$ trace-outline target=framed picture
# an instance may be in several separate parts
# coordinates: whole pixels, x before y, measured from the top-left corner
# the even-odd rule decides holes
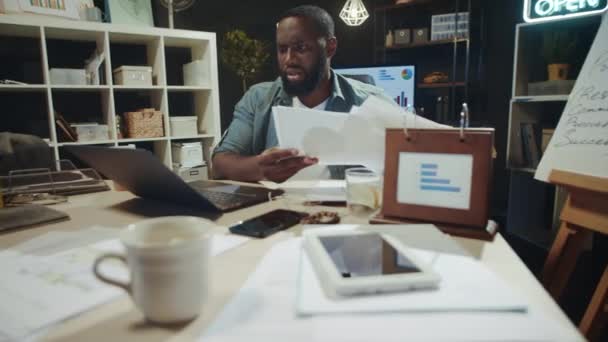
[[[151,2],[151,0],[106,0],[105,3],[106,21],[116,24],[124,24],[144,26],[148,26],[153,27],[154,25]]]

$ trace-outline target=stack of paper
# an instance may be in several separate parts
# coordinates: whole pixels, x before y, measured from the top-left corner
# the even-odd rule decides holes
[[[568,327],[563,327],[546,318],[534,308],[529,308],[528,312],[435,312],[415,313],[409,312],[341,313],[303,317],[296,314],[298,274],[298,264],[300,260],[301,239],[295,238],[278,244],[263,258],[255,272],[200,339],[200,341],[282,340],[291,342],[302,341],[431,341],[445,340],[454,341],[550,341],[557,340],[580,341],[581,337]]]
[[[300,198],[305,201],[346,201],[346,184],[344,180],[311,180],[307,181],[289,180],[280,184],[268,181],[259,182],[268,188],[273,189],[282,188],[287,195],[296,198]]]
[[[326,295],[316,274],[307,253],[302,254],[298,286],[297,313],[304,315],[341,313],[378,312],[495,312],[502,311],[525,312],[527,308],[526,300],[512,291],[505,283],[501,281],[478,261],[466,256],[448,255],[433,256],[433,252],[411,249],[412,253],[421,261],[428,262],[432,261],[432,267],[441,277],[441,283],[437,290],[414,291],[371,296],[345,297],[337,299],[332,299]]]
[[[363,104],[350,114],[330,112],[310,109],[278,106],[273,108],[273,118],[280,148],[295,148],[307,155],[319,158],[320,165],[363,165],[377,171],[382,171],[384,167],[384,158],[385,128],[400,128],[406,126],[410,128],[451,128],[420,117],[405,112],[399,107],[371,95]]]

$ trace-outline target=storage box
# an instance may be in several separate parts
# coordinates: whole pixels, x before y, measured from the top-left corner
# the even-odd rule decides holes
[[[437,15],[433,15],[431,18],[431,41],[453,39],[454,37],[461,38],[467,38],[469,29],[469,12],[460,12],[458,13],[452,13]],[[458,15],[458,23],[456,26],[456,15]]]
[[[191,167],[200,165],[204,164],[203,157],[203,151],[201,141],[197,142],[175,142],[171,144],[171,148],[173,159],[173,163],[182,166]]]
[[[208,68],[206,64],[203,60],[196,60],[194,61],[183,65],[183,73],[184,85],[189,86],[201,86],[209,84],[209,75]]]
[[[413,34],[412,32],[413,39],[413,43],[419,43],[428,42],[428,28],[419,28],[417,29],[413,29]]]
[[[77,141],[82,142],[94,141],[107,140],[109,139],[109,129],[108,125],[102,125],[95,123],[85,123],[83,124],[75,124],[69,125],[77,132]]]
[[[152,86],[152,68],[148,66],[122,66],[113,70],[114,84],[119,85],[146,86]]]
[[[51,84],[62,85],[86,85],[87,83],[86,73],[85,69],[54,68],[51,68],[49,73],[50,79]]]
[[[186,182],[190,182],[206,180],[208,179],[208,171],[206,165],[200,165],[192,167],[184,167],[174,163],[173,168],[175,173],[179,176]]]
[[[175,137],[192,136],[196,136],[197,132],[198,118],[195,116],[180,116],[176,117],[170,117],[170,128],[171,136]]]
[[[143,138],[160,137],[164,136],[163,121],[163,117],[162,113],[151,108],[143,109],[132,112],[127,112],[123,114],[125,125],[124,131],[127,138]]]
[[[411,40],[411,33],[410,29],[397,29],[395,30],[394,31],[394,43],[400,45],[406,44],[410,44]]]

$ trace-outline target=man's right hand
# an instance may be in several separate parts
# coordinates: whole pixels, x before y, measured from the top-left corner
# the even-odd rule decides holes
[[[273,148],[263,152],[261,155],[256,156],[258,165],[264,178],[279,183],[285,181],[299,171],[304,168],[318,163],[318,159],[313,157],[299,155],[298,149],[281,149]]]

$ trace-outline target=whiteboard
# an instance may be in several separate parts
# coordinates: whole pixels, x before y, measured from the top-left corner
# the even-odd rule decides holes
[[[604,17],[575,85],[572,91],[556,129],[536,171],[535,178],[542,181],[547,181],[551,170],[556,169],[593,176],[608,178],[608,11]]]

